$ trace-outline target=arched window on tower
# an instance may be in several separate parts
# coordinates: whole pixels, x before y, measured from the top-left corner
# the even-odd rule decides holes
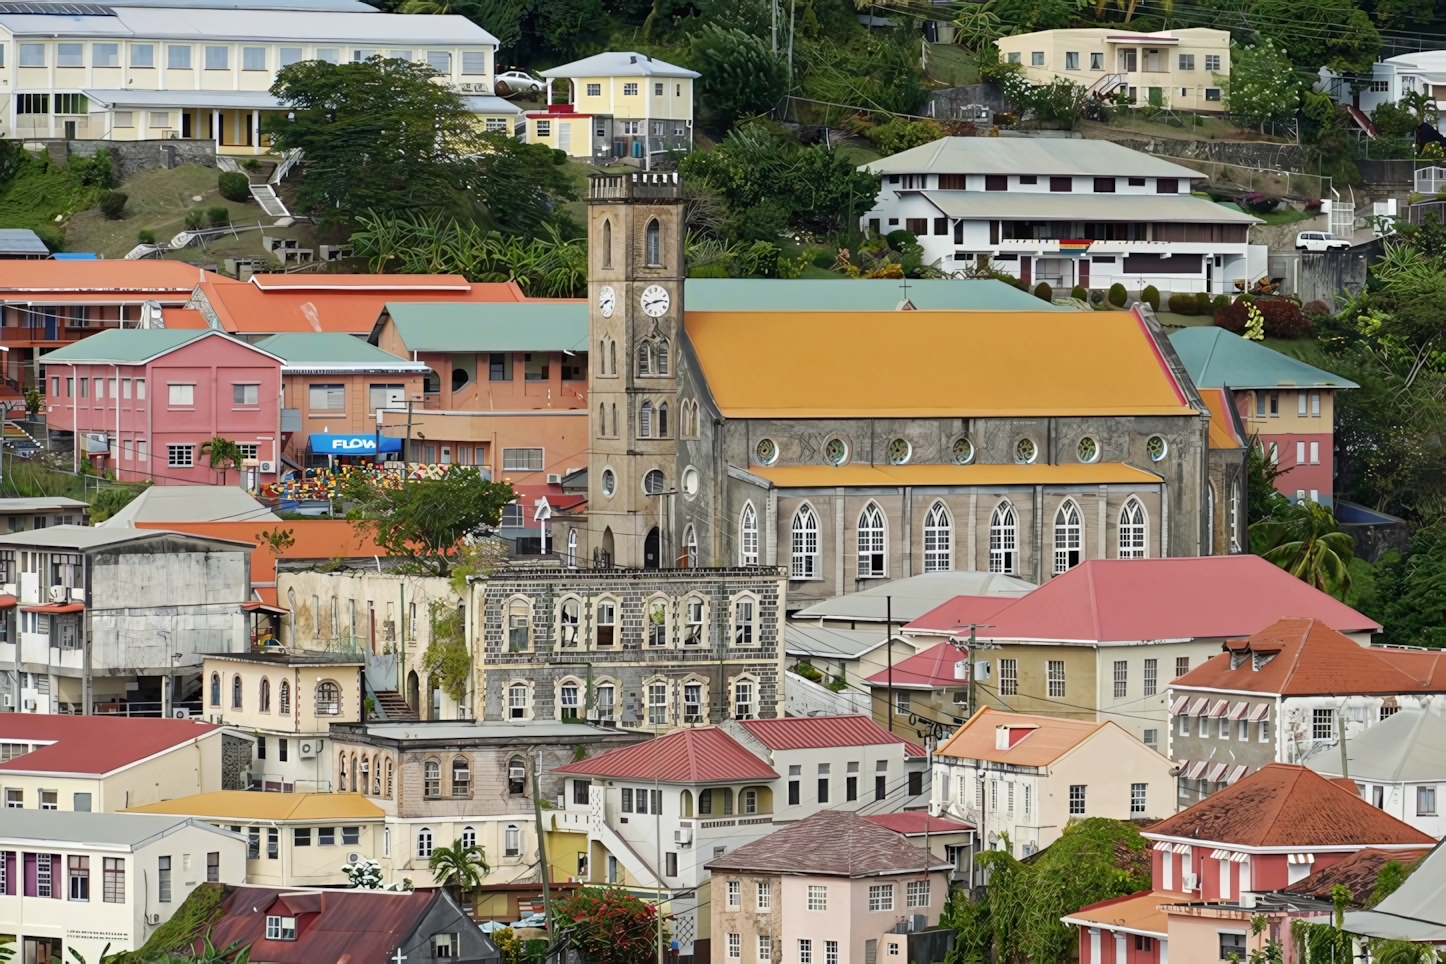
[[[989,572],[1012,573],[1016,571],[1017,559],[1017,542],[1016,517],[1012,505],[1005,501],[996,507],[991,516],[989,535]]]
[[[659,404],[657,412],[657,437],[666,439],[669,435],[669,408],[666,402]]]
[[[739,564],[743,566],[756,566],[759,562],[759,536],[757,515],[751,500],[744,505],[740,516],[739,531]]]
[[[669,374],[669,345],[666,339],[662,339],[657,344],[655,352],[655,374],[664,376]]]
[[[639,344],[637,351],[637,374],[640,376],[652,375],[652,352],[650,343],[645,341]]]
[[[610,340],[608,346],[608,356],[609,372],[612,376],[617,374],[616,342]]]
[[[791,527],[791,579],[812,579],[819,577],[819,553],[817,516],[809,504],[804,504],[795,512]]]
[[[651,266],[661,266],[661,229],[658,221],[654,219],[649,224],[646,230],[646,265]]]
[[[605,219],[602,228],[602,266],[605,268],[612,268],[612,232],[610,220]]]
[[[924,523],[924,572],[945,571],[952,569],[952,522],[947,509],[943,502],[935,502],[927,514]]]
[[[618,438],[620,431],[618,419],[617,407],[615,403],[610,406],[610,422],[613,436]]]
[[[649,438],[653,437],[653,420],[654,410],[651,402],[646,401],[640,406],[639,415],[639,427],[638,436],[641,438]]]
[[[886,571],[885,532],[884,517],[877,504],[870,502],[863,510],[858,520],[857,533],[857,579],[883,577]]]
[[[608,436],[606,413],[606,406],[600,403],[599,408],[599,423],[598,434],[603,437]]]
[[[1080,564],[1082,560],[1082,532],[1080,514],[1077,506],[1073,500],[1067,500],[1057,509],[1054,525],[1054,549],[1055,563],[1054,570],[1056,574],[1063,573]]]
[[[1119,548],[1118,557],[1122,559],[1133,558],[1147,558],[1146,537],[1146,518],[1143,506],[1137,498],[1131,497],[1126,502],[1120,513],[1119,524]]]

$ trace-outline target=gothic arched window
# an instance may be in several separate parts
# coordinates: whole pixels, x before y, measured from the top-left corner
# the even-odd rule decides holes
[[[653,373],[652,366],[652,352],[650,343],[645,341],[639,344],[637,351],[637,375],[642,376],[650,375]]]
[[[864,509],[859,517],[857,531],[857,578],[884,577],[886,568],[885,537],[885,524],[883,514],[876,503],[870,502]]]
[[[661,266],[661,229],[658,221],[654,219],[649,224],[646,230],[646,247],[645,256],[647,266]]]
[[[759,535],[757,515],[751,500],[744,505],[740,516],[739,531],[739,564],[743,566],[754,566],[759,564]]]
[[[791,529],[792,542],[791,549],[791,579],[811,579],[819,577],[819,538],[817,517],[812,508],[806,502],[794,514]]]
[[[602,228],[602,266],[605,268],[612,268],[612,232],[610,220],[605,219]]]
[[[1137,498],[1131,497],[1125,504],[1120,514],[1119,523],[1119,559],[1147,557],[1146,538],[1146,517],[1144,507]]]
[[[1067,500],[1057,509],[1054,526],[1055,573],[1064,573],[1080,563],[1082,559],[1082,530],[1079,510],[1073,500]]]
[[[658,406],[657,413],[657,437],[662,438],[667,438],[669,434],[669,426],[668,422],[669,410],[667,403],[663,402]]]
[[[1016,518],[1012,505],[1008,501],[998,504],[991,516],[989,534],[989,572],[1013,573],[1016,568],[1017,543]]]
[[[656,344],[655,357],[655,373],[658,375],[669,375],[669,346],[666,339],[662,339]]]
[[[924,572],[945,571],[952,569],[952,522],[948,511],[943,502],[935,502],[925,517],[924,528]]]
[[[641,438],[651,438],[653,435],[653,419],[654,409],[651,402],[646,401],[642,403],[639,412],[639,425],[638,436]]]

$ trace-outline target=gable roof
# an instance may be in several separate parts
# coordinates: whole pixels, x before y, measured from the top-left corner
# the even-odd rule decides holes
[[[129,808],[126,813],[169,814],[209,819],[216,818],[251,820],[302,821],[308,820],[381,819],[386,815],[371,799],[357,793],[259,793],[252,791],[221,790],[187,796]]]
[[[538,351],[586,351],[588,346],[588,305],[581,301],[536,301],[490,304],[445,302],[427,303],[404,303],[389,300],[385,310],[403,344],[411,351],[475,352]],[[369,340],[376,345],[386,316],[377,321]]]
[[[1385,850],[1374,848],[1365,848],[1286,887],[1284,893],[1313,897],[1320,900],[1330,901],[1332,888],[1338,884],[1345,886],[1351,895],[1351,903],[1362,904],[1370,896],[1382,869],[1387,862],[1396,862],[1406,869],[1431,849],[1423,846],[1420,850]]]
[[[0,229],[0,252],[9,255],[19,254],[49,257],[49,249],[33,230],[14,228]]]
[[[208,824],[174,816],[51,810],[14,810],[7,813],[0,827],[0,840],[11,842],[32,841],[31,845],[51,841],[93,846],[131,849],[176,830],[191,826],[213,833],[227,833]]]
[[[1301,765],[1273,763],[1224,788],[1184,811],[1151,826],[1144,834],[1149,839],[1172,838],[1256,848],[1345,848],[1349,847],[1435,844],[1435,839],[1367,803],[1357,795]]]
[[[616,76],[659,76],[689,78],[697,78],[701,76],[698,72],[671,64],[633,51],[609,51],[538,72],[545,78],[595,77]]]
[[[1373,911],[1346,914],[1343,929],[1353,933],[1418,941],[1446,942],[1446,850],[1438,845],[1413,871],[1397,890],[1381,901]]]
[[[0,300],[11,301],[18,294],[45,304],[68,302],[74,295],[109,296],[93,299],[99,301],[129,301],[160,300],[171,303],[184,302],[199,282],[239,284],[233,280],[179,261],[167,260],[101,260],[89,261],[58,261],[48,260],[0,262]],[[55,18],[47,16],[45,20],[53,22]]]
[[[922,757],[925,753],[924,748],[908,741],[882,727],[870,717],[859,715],[832,715],[834,716],[794,717],[742,721],[741,725],[771,750],[781,750],[903,744],[909,756]]]
[[[108,528],[74,525],[60,525],[0,535],[0,545],[13,546],[36,546],[67,549],[79,552],[111,549],[134,543],[170,541],[177,545],[189,547],[194,551],[230,551],[251,550],[251,544],[209,538],[168,530],[139,530],[127,528]]]
[[[625,779],[656,780],[667,783],[728,782],[750,780],[772,781],[780,776],[766,762],[716,726],[676,730],[647,742],[613,750],[588,759],[555,768],[553,772]]]
[[[1347,740],[1347,763],[1351,778],[1380,783],[1446,781],[1446,719],[1422,709],[1400,709],[1388,718]],[[1318,772],[1333,774],[1340,770],[1339,754],[1329,753],[1314,757],[1309,765]]]
[[[879,825],[852,811],[831,809],[821,811],[708,862],[705,867],[713,871],[746,871],[788,874],[837,876],[855,878],[949,868],[925,849],[910,844],[898,833]]]
[[[1068,307],[1045,302],[1016,287],[994,279],[909,279],[906,289],[900,281],[880,279],[840,279],[686,279],[684,290],[684,303],[686,312],[765,311],[894,311],[906,297],[919,310],[999,310],[1041,312],[1073,310]]]
[[[0,773],[78,774],[88,776],[103,776],[165,752],[189,745],[221,731],[220,727],[183,720],[8,713],[0,715],[0,742],[13,743],[46,744],[0,764]]]
[[[948,643],[940,643],[894,664],[891,670],[885,669],[867,678],[867,682],[876,686],[891,685],[896,688],[913,689],[930,689],[942,687],[967,687],[967,681],[956,678],[954,668],[956,662],[967,660],[968,656],[966,652]]]
[[[726,417],[961,417],[1079,415],[1187,415],[1195,413],[1144,320],[1134,312],[1098,312],[1084,320],[1075,312],[926,311],[854,312],[783,311],[703,312],[688,310],[685,315],[685,332],[716,404]],[[927,356],[989,358],[991,363],[973,368],[968,379],[927,377]],[[871,389],[864,392],[844,373],[870,371]],[[758,344],[770,344],[769,352],[757,352]]]
[[[1238,389],[1292,387],[1311,387],[1347,389],[1359,387],[1356,383],[1298,360],[1218,327],[1212,325],[1187,327],[1170,335],[1171,342],[1194,383],[1203,387],[1226,387]]]
[[[1022,596],[1035,589],[1034,584],[1007,574],[960,570],[951,570],[921,574],[871,585],[865,589],[822,600],[791,614],[797,619],[830,619],[884,623],[890,611],[895,624],[902,624],[931,610],[945,600],[960,596],[1013,598]]]
[[[936,756],[989,761],[1020,766],[1046,766],[1085,741],[1103,727],[1111,724],[1005,712],[986,706],[980,709],[941,746],[936,751]],[[1002,726],[1032,730],[1007,749],[996,749],[996,728]]]
[[[975,829],[974,825],[944,817],[930,815],[929,810],[908,810],[888,813],[869,814],[865,816],[868,821],[905,836],[958,833]]]
[[[282,373],[351,371],[360,372],[410,372],[421,374],[431,371],[427,365],[395,356],[353,335],[342,332],[286,332],[269,336],[255,343],[256,347],[282,358]]]
[[[1240,210],[1187,194],[1088,194],[1014,191],[1002,192],[933,190],[920,193],[932,206],[950,218],[971,219],[1019,219],[1071,217],[1087,221],[1108,219],[1161,221],[1209,224],[1229,223],[1250,224],[1261,223],[1261,219]],[[882,188],[887,192],[892,186],[886,183]]]
[[[216,330],[168,329],[106,329],[45,355],[46,364],[143,364],[205,338],[220,338],[276,361],[282,360],[260,348],[230,337]]]
[[[1231,402],[1225,389],[1208,387],[1202,388],[1197,387],[1197,391],[1204,402],[1211,415],[1209,426],[1209,445],[1210,449],[1234,450],[1243,449],[1247,443],[1238,413]]]
[[[1362,647],[1317,619],[1283,618],[1245,639],[1225,642],[1226,653],[1213,657],[1173,682],[1174,689],[1223,690],[1292,696],[1384,695],[1446,692],[1446,653]],[[1232,657],[1258,654],[1268,660],[1256,671],[1254,658],[1244,658],[1232,669]]]
[[[118,512],[96,527],[104,529],[131,528],[142,522],[161,523],[206,521],[218,518],[244,522],[249,527],[258,522],[281,521],[279,516],[238,486],[207,486],[176,485],[148,487]],[[258,528],[242,535],[251,542]]]
[[[1218,556],[1159,558],[1136,560],[1090,560],[1052,579],[984,620],[994,625],[976,631],[982,639],[1054,642],[1133,642],[1168,639],[1229,638],[1250,635],[1284,617],[1308,616],[1339,632],[1379,632],[1380,624],[1255,555],[1235,554]],[[959,605],[950,601],[908,623],[904,631],[953,632],[961,622]]]
[[[915,173],[1015,174],[1097,176],[1136,176],[1175,178],[1187,180],[1204,178],[1199,172],[1160,158],[1124,147],[1111,141],[1029,137],[1009,138],[946,137],[860,166],[864,169],[880,174]],[[1008,197],[1027,196],[1019,192],[1010,192]]]

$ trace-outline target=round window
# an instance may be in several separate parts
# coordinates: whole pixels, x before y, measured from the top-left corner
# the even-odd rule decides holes
[[[1098,444],[1095,439],[1087,436],[1079,441],[1077,448],[1077,455],[1080,462],[1087,463],[1095,462],[1099,455],[1099,449]]]
[[[1037,453],[1036,445],[1030,438],[1023,438],[1016,443],[1015,450],[1015,458],[1017,462],[1024,463],[1031,463],[1035,460]]]
[[[846,461],[848,454],[847,444],[841,438],[833,438],[826,443],[824,449],[824,455],[827,462],[833,465],[841,465]]]
[[[1146,447],[1147,453],[1152,461],[1160,461],[1167,455],[1168,447],[1166,440],[1162,436],[1154,435],[1147,440]]]
[[[645,494],[652,495],[663,494],[665,487],[665,480],[663,472],[657,469],[654,469],[647,472],[644,477],[643,483],[643,487]]]
[[[686,497],[690,498],[695,497],[698,491],[700,479],[698,471],[695,468],[689,467],[685,469],[682,478],[682,488]]]
[[[758,442],[755,449],[755,454],[758,462],[765,465],[769,465],[775,462],[778,456],[778,450],[774,441],[766,438]]]
[[[905,439],[899,438],[890,442],[887,449],[887,456],[890,463],[896,465],[901,465],[907,463],[911,455],[911,445]]]
[[[611,469],[604,469],[602,476],[602,490],[604,495],[610,497],[613,495],[616,489],[616,477],[614,473]]]
[[[966,438],[961,437],[954,442],[952,448],[952,456],[955,463],[960,464],[966,464],[972,461],[974,456],[974,450],[971,442]]]

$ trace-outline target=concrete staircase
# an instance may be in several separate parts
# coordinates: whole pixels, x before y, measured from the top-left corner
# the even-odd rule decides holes
[[[46,150],[50,161],[52,165],[58,168],[66,167],[68,163],[68,147],[65,141],[56,142],[52,141],[46,145]]]
[[[389,722],[418,722],[420,718],[417,713],[405,700],[398,691],[375,691],[376,711]]]
[[[276,193],[274,187],[268,183],[250,183],[250,193],[267,216],[278,218],[290,217],[290,213]]]

